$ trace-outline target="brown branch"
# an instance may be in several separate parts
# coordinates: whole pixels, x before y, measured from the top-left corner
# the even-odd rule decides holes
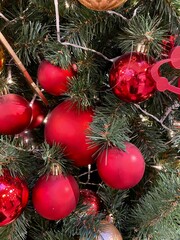
[[[48,101],[47,100],[41,91],[38,87],[34,82],[24,66],[21,61],[16,54],[4,36],[0,31],[0,40],[4,46],[7,50],[14,60],[17,66],[23,74],[28,83],[37,95],[41,98],[45,105],[48,105]]]

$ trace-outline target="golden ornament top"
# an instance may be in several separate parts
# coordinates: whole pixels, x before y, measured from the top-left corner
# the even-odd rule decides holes
[[[110,10],[115,8],[119,7],[124,4],[127,0],[80,0],[78,1],[86,7],[93,10],[102,11]]]

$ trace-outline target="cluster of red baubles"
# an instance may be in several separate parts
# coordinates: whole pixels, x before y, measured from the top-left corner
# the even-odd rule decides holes
[[[94,155],[98,151],[99,146],[91,146],[91,141],[87,136],[90,129],[90,125],[93,120],[94,113],[93,109],[80,110],[70,99],[60,103],[48,114],[46,123],[44,127],[44,138],[49,145],[60,144],[64,149],[65,156],[72,161],[76,166],[81,167],[96,163],[99,176],[105,184],[115,189],[128,189],[133,187],[141,181],[145,170],[145,161],[139,149],[131,143],[125,142],[125,149],[123,150],[116,147],[110,147],[99,154],[98,157]],[[97,195],[90,190],[86,189],[80,189],[76,180],[72,175],[65,175],[61,174],[55,175],[41,176],[35,184],[32,193],[32,200],[35,210],[43,217],[50,220],[59,220],[65,218],[75,210],[80,198],[83,198],[83,204],[89,206],[85,214],[97,214],[100,210],[100,201]],[[120,99],[126,102],[139,102],[147,100],[154,92],[156,88],[155,83],[152,79],[148,69],[154,61],[147,58],[144,54],[132,52],[134,53],[124,55],[117,59],[110,70],[109,79],[111,88],[116,96]],[[39,102],[35,101],[31,104],[21,96],[14,94],[8,94],[0,97],[0,134],[6,134],[11,135],[20,133],[26,129],[32,129],[41,125],[45,117],[46,112]],[[47,93],[57,96],[65,93],[68,88],[69,81],[76,73],[76,68],[62,69],[44,60],[38,70],[38,79],[39,83]],[[13,189],[17,188],[17,193],[20,197],[12,197],[16,200],[12,208],[7,211],[6,205],[9,201],[7,191],[11,192],[11,181],[4,175],[0,180],[0,184],[9,181],[9,186],[4,190],[0,190],[0,199],[3,211],[0,220],[0,226],[6,225],[16,219],[22,211],[27,203],[28,195],[27,187],[23,185],[24,191],[19,190],[18,180],[13,182]],[[20,210],[16,199],[22,199]],[[12,214],[15,210],[16,216]]]
[[[19,95],[15,94],[8,94],[0,96],[0,113],[1,111],[0,118],[0,134],[7,135],[11,135],[18,134],[22,132],[26,129],[32,129],[40,126],[42,123],[46,115],[46,112],[44,107],[41,102],[36,100],[31,104],[23,97]]]

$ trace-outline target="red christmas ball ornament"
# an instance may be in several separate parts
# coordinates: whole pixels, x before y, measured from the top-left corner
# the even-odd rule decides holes
[[[17,134],[21,132],[27,128],[30,123],[32,115],[32,110],[30,106],[29,107],[29,102],[24,98],[23,97],[16,94],[5,94],[7,95],[0,96],[0,134],[10,135]]]
[[[44,106],[43,105],[40,101],[35,100],[31,105],[30,103],[30,105],[32,109],[32,119],[30,125],[29,124],[28,129],[33,129],[39,127],[43,122],[46,115],[46,111]]]
[[[156,89],[156,84],[151,75],[149,69],[154,62],[152,58],[142,53],[133,52],[125,54],[117,59],[114,63],[110,70],[109,77],[109,83],[112,90],[117,97],[122,100],[126,102],[138,103],[144,101],[148,99],[152,96]]]
[[[28,202],[29,192],[28,188],[25,182],[21,179],[17,177],[12,177],[7,169],[3,172],[3,176],[0,176],[0,227],[10,224],[12,222],[20,216],[26,206]]]
[[[74,104],[69,100],[63,102],[53,109],[49,115],[47,119],[47,123],[45,125],[45,138],[48,144],[52,145],[55,144],[59,144],[64,148],[64,152],[67,157],[74,161],[75,166],[86,166],[94,162],[93,155],[96,151],[97,147],[92,148],[88,142],[88,138],[86,136],[87,130],[89,129],[89,125],[93,119],[93,112],[91,109],[85,110],[79,110],[76,104]]]
[[[98,214],[98,213],[100,210],[100,200],[96,193],[91,190],[87,189],[81,189],[80,191],[80,195],[82,199],[83,205],[87,206],[87,209],[86,214],[89,215],[94,215]]]
[[[34,187],[32,193],[32,199],[34,207],[38,214],[47,219],[52,220],[59,220],[64,218],[71,214],[73,210],[75,210],[76,207],[79,200],[79,187],[75,179],[72,175],[63,176],[62,174],[58,175],[43,175],[43,176],[39,178]]]
[[[144,174],[145,168],[145,164],[144,159],[141,153],[137,147],[131,143],[126,142],[125,145],[125,151],[122,150],[115,147],[109,148],[103,151],[99,156],[97,160],[97,165],[98,173],[101,178],[104,182],[104,183],[113,188],[122,190],[131,188],[138,184],[139,182],[142,178]]]
[[[46,92],[55,96],[58,96],[64,93],[68,90],[68,83],[69,79],[76,75],[77,69],[76,65],[74,64],[68,69],[64,69],[58,66],[56,66],[47,61],[42,61],[38,69],[38,74],[37,72],[38,77],[38,81],[41,86]]]

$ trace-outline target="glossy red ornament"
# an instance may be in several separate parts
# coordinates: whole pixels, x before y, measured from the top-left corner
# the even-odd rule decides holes
[[[126,142],[125,145],[125,151],[122,150],[115,147],[110,148],[104,150],[99,156],[97,160],[97,165],[98,173],[101,178],[104,182],[104,183],[113,188],[122,190],[131,188],[138,184],[139,182],[142,178],[144,174],[145,168],[145,164],[144,159],[141,153],[137,147],[131,143]]]
[[[31,104],[30,105],[32,109],[32,119],[30,125],[29,124],[28,129],[33,129],[39,127],[43,122],[46,115],[46,111],[44,105],[39,101],[36,100]]]
[[[98,214],[98,213],[100,210],[100,200],[96,193],[91,190],[87,189],[81,189],[80,192],[80,197],[81,195],[83,205],[87,206],[86,214],[89,215],[94,215]]]
[[[90,143],[88,143],[88,139],[86,136],[87,130],[89,129],[89,125],[93,119],[93,111],[90,109],[83,111],[77,108],[76,104],[73,105],[72,101],[68,100],[63,102],[53,109],[49,115],[47,119],[47,123],[45,125],[45,139],[49,145],[53,145],[54,143],[59,144],[64,148],[64,152],[66,156],[72,160],[76,166],[86,166],[94,162],[93,155],[97,149],[97,147],[90,147]]]
[[[75,76],[77,70],[75,64],[70,67],[68,68],[70,69],[64,69],[58,66],[56,66],[47,61],[42,61],[38,69],[38,81],[41,86],[46,92],[55,96],[58,96],[64,93],[68,90],[68,85],[69,79]]]
[[[5,94],[7,95],[0,96],[0,134],[10,135],[17,134],[21,132],[27,128],[30,123],[32,115],[32,110],[30,106],[29,107],[29,102],[24,98],[23,97],[16,94]]]
[[[28,202],[29,192],[28,188],[25,182],[21,179],[17,177],[12,177],[9,172],[9,171],[5,170],[3,176],[0,176],[0,227],[4,226],[11,223],[12,222],[20,216],[26,206]]]
[[[34,187],[32,193],[32,199],[35,210],[43,217],[50,220],[59,220],[64,218],[71,214],[73,210],[75,210],[76,207],[79,200],[79,187],[74,177],[70,175],[64,176],[62,174],[58,175],[48,175],[50,176],[44,175],[39,178]]]
[[[142,53],[133,52],[125,54],[117,59],[113,64],[110,70],[109,75],[109,83],[112,90],[117,97],[122,100],[126,102],[138,103],[144,101],[148,99],[152,96],[156,89],[156,85],[154,80],[151,76],[149,69],[154,62],[154,61],[151,57],[147,57],[146,55]]]

